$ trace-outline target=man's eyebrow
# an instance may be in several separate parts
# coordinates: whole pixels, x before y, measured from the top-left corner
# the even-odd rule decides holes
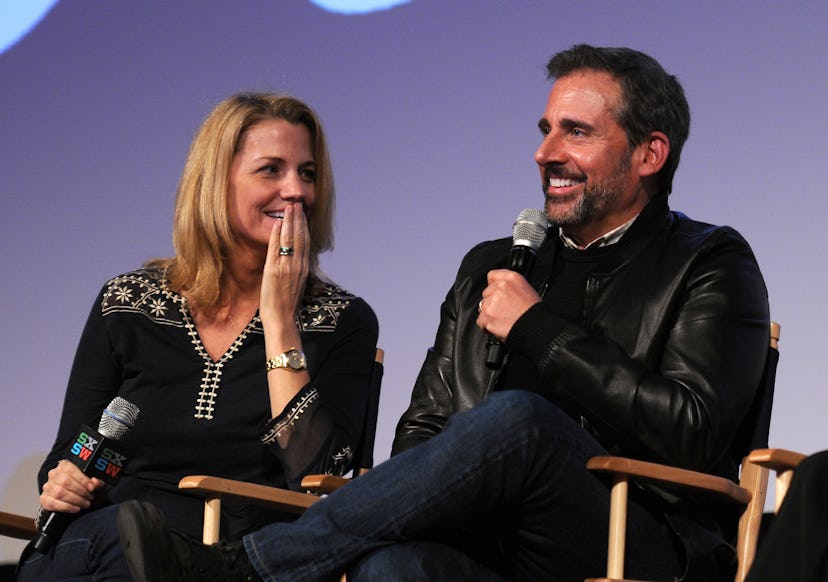
[[[591,132],[595,129],[593,125],[582,120],[567,118],[559,120],[559,126],[565,130],[570,130],[574,128],[580,128],[585,130]],[[541,118],[538,122],[537,126],[542,131],[550,129],[551,125],[545,118]]]
[[[578,120],[569,118],[565,118],[560,121],[560,126],[566,130],[570,130],[574,128],[579,128],[584,129],[591,132],[595,129],[594,126],[582,120]]]

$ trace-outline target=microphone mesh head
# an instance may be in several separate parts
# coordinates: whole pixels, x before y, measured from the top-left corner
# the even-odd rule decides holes
[[[115,397],[103,412],[99,425],[98,430],[103,436],[116,440],[121,439],[133,425],[138,416],[139,410],[137,406],[120,397]]]
[[[520,212],[513,226],[513,246],[528,246],[533,250],[537,250],[545,240],[547,234],[548,222],[545,213],[540,209],[529,208]]]

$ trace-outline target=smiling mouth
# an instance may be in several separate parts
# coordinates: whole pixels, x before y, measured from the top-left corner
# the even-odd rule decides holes
[[[548,180],[548,186],[552,188],[561,188],[573,186],[580,184],[582,181],[581,179],[565,178],[560,178],[550,177]]]
[[[560,177],[552,176],[547,174],[546,181],[545,195],[548,201],[555,201],[562,202],[570,200],[573,196],[577,196],[579,190],[577,187],[586,182],[585,178],[581,177]]]
[[[562,190],[574,187],[586,182],[586,176],[579,172],[576,172],[559,165],[549,165],[544,168],[543,177],[544,188],[549,192],[558,191],[558,194],[563,194]]]
[[[283,220],[284,218],[284,212],[282,211],[269,211],[264,213],[266,214],[266,215],[272,218],[279,220]]]

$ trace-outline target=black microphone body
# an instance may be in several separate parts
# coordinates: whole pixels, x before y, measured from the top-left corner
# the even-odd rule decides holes
[[[510,253],[508,267],[509,270],[520,273],[527,278],[535,264],[536,254],[535,249],[528,246],[512,246]]]
[[[84,424],[65,452],[64,458],[77,466],[86,476],[99,478],[112,487],[117,483],[131,454],[119,441],[132,426],[138,413],[138,407],[120,398],[115,398],[103,413],[98,431]],[[78,517],[77,513],[54,512],[41,509],[36,520],[39,533],[34,543],[34,549],[41,553],[46,553],[61,536],[71,521]]]
[[[525,209],[519,215],[515,222],[513,230],[513,244],[511,248],[507,268],[528,278],[535,262],[537,250],[545,239],[548,226],[547,219],[542,211],[534,209]],[[489,369],[497,370],[502,367],[505,354],[505,349],[502,342],[490,334],[486,346],[487,350],[486,365]]]

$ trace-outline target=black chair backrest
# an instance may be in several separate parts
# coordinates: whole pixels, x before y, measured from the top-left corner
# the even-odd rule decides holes
[[[373,456],[382,378],[384,371],[384,350],[377,348],[369,382],[369,393],[363,427],[362,437],[354,456],[354,463],[355,471],[359,469],[369,469],[373,467],[374,460]]]
[[[740,456],[738,461],[752,450],[768,448],[769,432],[779,354],[776,343],[779,338],[779,325],[771,322],[771,339],[766,358],[762,377],[753,402],[737,435],[733,450],[738,452]]]

